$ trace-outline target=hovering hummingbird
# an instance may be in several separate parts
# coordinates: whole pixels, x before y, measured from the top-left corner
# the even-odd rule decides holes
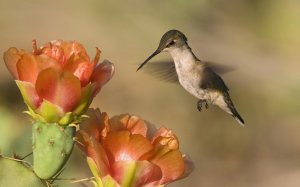
[[[210,64],[200,60],[195,56],[188,44],[186,36],[181,32],[177,30],[170,30],[163,35],[160,41],[158,48],[138,67],[137,71],[143,67],[148,61],[161,52],[168,52],[172,57],[175,63],[165,63],[161,65],[168,67],[167,73],[169,74],[168,77],[174,80],[179,82],[184,89],[194,96],[200,100],[197,103],[197,108],[201,112],[203,104],[208,109],[208,103],[216,105],[234,117],[240,125],[244,126],[244,121],[235,108],[233,103],[229,95],[229,90],[222,79],[213,69]]]

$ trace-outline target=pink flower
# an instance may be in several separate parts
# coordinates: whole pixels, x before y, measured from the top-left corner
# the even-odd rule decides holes
[[[28,107],[30,115],[36,120],[47,122],[58,122],[63,125],[76,121],[87,109],[95,96],[100,90],[102,86],[110,80],[114,73],[114,66],[108,60],[98,64],[100,56],[100,50],[96,47],[96,57],[91,61],[84,48],[81,44],[74,41],[64,41],[58,40],[52,41],[43,46],[38,48],[35,41],[32,42],[33,46],[33,52],[28,52],[12,47],[7,50],[4,54],[4,60],[8,69],[16,81],[24,100]]]
[[[179,141],[173,132],[165,128],[161,128],[155,131],[153,135],[149,133],[149,125],[143,120],[136,116],[124,114],[109,119],[106,113],[102,113],[98,110],[89,110],[90,118],[80,125],[80,129],[77,134],[78,144],[85,152],[87,156],[88,163],[95,177],[96,186],[105,186],[108,184],[114,184],[111,186],[132,186],[136,187],[143,186],[161,186],[182,178],[187,176],[192,170],[192,163],[179,151]]]

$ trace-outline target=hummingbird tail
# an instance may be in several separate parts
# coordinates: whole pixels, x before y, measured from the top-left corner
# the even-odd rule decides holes
[[[244,121],[235,108],[233,103],[231,99],[230,98],[229,94],[226,91],[226,94],[225,92],[223,96],[224,98],[224,102],[225,102],[227,106],[225,108],[220,106],[220,107],[228,113],[231,114],[240,125],[244,126]]]
[[[237,109],[233,109],[233,111],[231,108],[232,114],[232,115],[240,125],[244,126],[244,121],[237,111],[235,110]]]

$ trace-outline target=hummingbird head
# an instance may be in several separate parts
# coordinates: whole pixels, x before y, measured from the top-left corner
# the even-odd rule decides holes
[[[179,48],[185,45],[187,45],[187,39],[185,35],[181,32],[177,30],[170,30],[164,34],[161,39],[158,47],[154,52],[154,53],[147,58],[139,67],[137,70],[137,71],[143,67],[148,61],[158,54],[163,51],[168,52],[173,49],[175,48]]]
[[[160,41],[159,45],[157,49],[159,52],[164,51],[168,51],[172,49],[173,48],[179,48],[184,45],[186,45],[187,39],[185,35],[181,32],[177,30],[171,30],[167,32],[166,32],[162,37]]]

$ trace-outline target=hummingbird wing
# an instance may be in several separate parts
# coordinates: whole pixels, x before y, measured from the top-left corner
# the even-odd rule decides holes
[[[147,64],[143,69],[146,73],[150,74],[159,79],[167,82],[174,83],[179,83],[179,82],[176,70],[175,65],[173,61],[157,61]],[[218,73],[219,74],[224,74],[232,71],[235,69],[231,66],[223,65],[221,65],[213,62],[205,61],[201,61],[201,62],[206,64],[206,66],[210,67],[213,71]]]
[[[220,76],[216,73],[209,67],[205,67],[202,73],[202,79],[200,85],[201,88],[204,89],[212,89],[218,91],[222,92],[221,93],[230,91],[229,90],[228,88],[225,84],[225,83]]]
[[[175,65],[173,61],[158,61],[160,62],[155,61],[157,62],[152,62],[146,65],[143,69],[146,73],[150,74],[157,78],[167,82],[174,83],[179,83],[178,77],[176,71]]]
[[[212,70],[218,74],[225,74],[231,72],[235,70],[235,67],[229,65],[225,65],[214,62],[208,61],[201,61],[201,62],[205,63],[207,67],[211,68]]]
[[[200,87],[203,89],[209,89],[214,90],[221,93],[222,95],[222,101],[216,101],[216,103],[214,103],[224,110],[230,114],[237,120],[239,124],[244,125],[244,121],[240,115],[237,111],[229,95],[229,90],[225,83],[220,76],[216,73],[210,68],[209,67],[205,67],[204,71],[203,69],[202,81],[201,79]]]

